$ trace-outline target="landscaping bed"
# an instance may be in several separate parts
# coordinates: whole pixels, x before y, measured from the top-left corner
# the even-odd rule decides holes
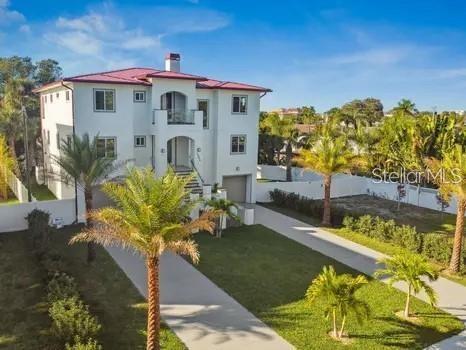
[[[330,323],[323,317],[323,306],[319,302],[311,307],[304,300],[305,291],[314,277],[319,273],[324,265],[333,265],[338,273],[358,274],[358,272],[328,257],[306,247],[260,225],[227,229],[220,240],[203,233],[196,235],[196,240],[199,244],[201,260],[197,268],[215,283],[275,330],[298,349],[344,349],[349,347],[331,339],[327,334],[331,327]],[[359,297],[367,302],[372,310],[370,319],[360,326],[351,316],[348,322],[348,332],[352,339],[351,349],[421,349],[460,331],[463,326],[459,320],[417,299],[413,303],[413,310],[422,321],[422,325],[415,325],[399,319],[394,313],[404,308],[405,294],[372,278],[369,283],[359,291]]]
[[[147,303],[123,272],[103,248],[97,247],[97,259],[93,265],[86,264],[86,245],[80,244],[68,246],[69,238],[78,231],[80,227],[70,227],[51,233],[50,249],[61,257],[53,262],[76,281],[79,293],[83,301],[89,305],[89,311],[96,316],[102,328],[97,337],[98,342],[103,345],[103,349],[146,349],[145,340]],[[43,349],[39,344],[46,344],[49,337],[51,323],[47,313],[46,286],[48,278],[46,271],[40,268],[36,258],[30,251],[28,232],[0,234],[0,270],[2,274],[2,282],[0,286],[0,304],[2,308],[0,315],[0,349]],[[187,349],[169,328],[163,325],[161,335],[163,349]]]

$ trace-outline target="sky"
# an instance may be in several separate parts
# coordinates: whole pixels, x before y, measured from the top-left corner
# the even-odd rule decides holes
[[[421,110],[466,110],[466,1],[456,0],[391,1],[327,0],[302,1],[190,0],[162,1],[127,0],[117,1],[34,1],[0,0],[0,56],[30,56],[34,60],[52,58],[58,60],[66,76],[136,66],[163,69],[164,55],[168,52],[181,53],[181,71],[223,80],[243,82],[267,87],[274,90],[261,99],[261,110],[268,110],[280,107],[315,106],[318,111],[322,112],[356,98],[374,97],[381,99],[387,111],[403,98],[410,98]]]

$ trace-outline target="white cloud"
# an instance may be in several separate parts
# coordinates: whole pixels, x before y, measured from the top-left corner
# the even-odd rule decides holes
[[[55,44],[57,44],[74,52],[75,53],[84,55],[97,56],[101,54],[102,50],[103,43],[99,40],[91,35],[87,33],[78,31],[68,31],[70,32],[58,33],[50,33],[46,35],[46,39]]]
[[[10,3],[9,0],[0,0],[0,26],[3,25],[7,25],[13,22],[20,22],[25,20],[25,18],[23,14],[15,10],[11,10],[9,7]]]
[[[402,47],[386,47],[363,50],[335,56],[329,58],[329,63],[340,64],[359,64],[382,65],[393,64],[398,63],[406,58],[411,54],[412,48],[400,46]]]
[[[30,33],[31,31],[31,29],[29,25],[25,24],[24,24],[19,27],[19,31],[23,33]]]

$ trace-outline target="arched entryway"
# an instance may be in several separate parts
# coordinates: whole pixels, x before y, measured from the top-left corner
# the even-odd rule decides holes
[[[186,136],[179,136],[172,138],[167,141],[167,163],[177,170],[188,170],[192,169],[192,164],[194,152],[194,140]]]

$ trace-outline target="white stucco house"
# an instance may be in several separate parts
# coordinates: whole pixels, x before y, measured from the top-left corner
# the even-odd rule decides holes
[[[132,68],[75,76],[40,87],[36,92],[40,94],[41,108],[41,126],[44,143],[44,165],[47,170],[58,171],[50,155],[58,155],[61,140],[75,134],[80,135],[87,133],[98,138],[98,145],[102,156],[113,158],[117,161],[129,162],[137,166],[152,166],[157,174],[163,174],[169,165],[180,173],[191,171],[197,173],[197,183],[192,186],[198,191],[206,184],[218,184],[226,189],[229,198],[239,202],[255,202],[255,186],[258,144],[258,127],[261,96],[272,90],[262,87],[239,83],[216,80],[180,72],[180,55],[171,53],[165,57],[165,70],[146,68]],[[59,199],[74,197],[74,186],[68,186],[49,176],[46,183]]]

